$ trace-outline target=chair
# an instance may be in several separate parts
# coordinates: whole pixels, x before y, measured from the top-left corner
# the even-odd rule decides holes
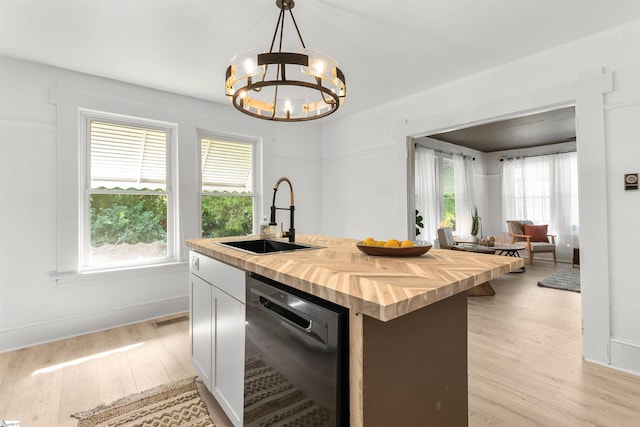
[[[447,227],[438,229],[438,234],[439,248],[444,249],[459,250],[469,252],[488,254],[495,254],[495,250],[491,247],[474,244],[471,242],[461,242],[454,239],[451,228]]]
[[[554,264],[557,264],[556,253],[555,235],[547,234],[547,225],[540,225],[536,226],[531,220],[507,220],[509,234],[513,243],[518,242],[526,242],[526,248],[529,254],[530,266],[533,262],[534,254],[539,253],[553,253]]]
[[[438,228],[438,236],[439,244],[440,248],[445,249],[455,249],[456,244],[453,237],[451,228],[447,227],[443,228]]]

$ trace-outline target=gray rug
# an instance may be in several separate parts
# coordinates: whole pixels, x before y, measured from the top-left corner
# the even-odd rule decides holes
[[[538,286],[546,287],[576,292],[580,292],[580,269],[572,268],[565,268],[557,271],[552,275],[538,282]]]

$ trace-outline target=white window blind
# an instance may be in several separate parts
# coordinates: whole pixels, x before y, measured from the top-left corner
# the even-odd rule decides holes
[[[455,195],[455,191],[454,166],[453,161],[449,159],[443,159],[443,172],[442,170],[443,178],[443,190],[445,194]]]
[[[223,192],[252,194],[252,171],[253,167],[252,144],[240,142],[232,142],[203,137],[201,141],[201,168],[202,192]]]
[[[109,123],[94,120],[90,121],[91,178],[91,189],[131,189],[140,190],[144,189],[165,191],[167,178],[167,132],[163,130],[158,130],[114,123]]]

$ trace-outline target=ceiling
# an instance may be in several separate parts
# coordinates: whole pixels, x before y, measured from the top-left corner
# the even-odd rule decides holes
[[[347,79],[348,101],[333,118],[350,114],[425,90],[640,18],[640,0],[403,0],[387,1],[358,0],[297,0],[294,14],[307,47],[328,53],[337,60]],[[225,71],[231,56],[251,48],[266,48],[271,40],[279,10],[271,0],[0,0],[0,54],[119,80],[220,103],[226,103],[223,84]],[[294,36],[292,28],[284,30]]]
[[[432,135],[428,137],[485,152],[491,152],[512,149],[517,149],[561,143],[576,140],[575,111],[574,107],[563,108],[485,124]]]

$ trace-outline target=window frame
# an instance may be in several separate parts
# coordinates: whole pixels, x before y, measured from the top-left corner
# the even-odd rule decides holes
[[[113,271],[136,267],[152,266],[178,262],[179,257],[179,248],[177,234],[178,202],[177,191],[177,160],[176,149],[177,124],[168,122],[101,111],[85,109],[79,109],[79,134],[81,140],[79,146],[79,189],[78,238],[78,272]],[[104,190],[92,191],[91,186],[91,152],[90,148],[91,138],[91,129],[90,124],[93,120],[119,125],[141,127],[165,132],[167,136],[166,143],[166,174],[165,191],[124,190],[112,191],[106,191],[110,194],[134,194],[165,195],[167,199],[167,256],[156,258],[121,262],[103,265],[90,265],[91,227],[90,220],[90,197],[92,193],[104,193]]]
[[[202,197],[249,197],[253,199],[252,218],[252,234],[256,234],[261,217],[262,195],[262,161],[261,140],[258,138],[228,134],[198,129],[197,133],[198,173],[198,235],[202,238]],[[246,144],[251,145],[252,177],[251,181],[252,189],[251,195],[216,192],[209,192],[205,194],[202,189],[203,185],[202,180],[202,138],[217,140],[232,143]]]

